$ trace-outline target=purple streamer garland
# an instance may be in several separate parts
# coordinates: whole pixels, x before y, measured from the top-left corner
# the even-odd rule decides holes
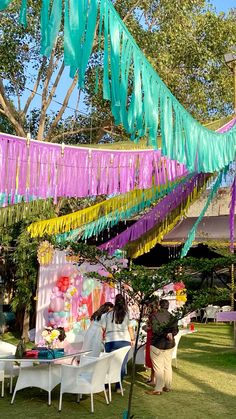
[[[53,197],[56,203],[58,197],[81,197],[122,193],[129,192],[135,188],[140,189],[150,188],[154,185],[161,185],[181,177],[187,174],[185,166],[175,161],[171,161],[161,156],[161,151],[147,150],[120,151],[92,149],[77,147],[67,147],[63,149],[61,145],[40,142],[32,140],[28,143],[25,139],[0,133],[0,194],[10,195],[13,203],[16,194],[25,196],[26,201],[30,196],[34,198],[46,198]]]
[[[109,254],[113,254],[116,249],[121,249],[128,243],[136,240],[155,226],[164,220],[170,212],[171,212],[187,199],[187,198],[193,191],[196,185],[200,187],[204,184],[205,179],[210,175],[204,174],[198,174],[194,175],[184,183],[177,186],[172,192],[164,198],[150,211],[138,220],[137,222],[114,238],[103,244],[98,248],[101,250],[107,250]]]

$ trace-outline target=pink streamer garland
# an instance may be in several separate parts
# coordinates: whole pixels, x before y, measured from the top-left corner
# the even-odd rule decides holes
[[[58,197],[81,197],[122,193],[129,192],[135,188],[140,189],[150,188],[154,185],[160,185],[186,175],[187,171],[184,165],[161,156],[161,151],[147,150],[135,151],[117,151],[81,148],[68,146],[63,149],[61,145],[40,142],[31,140],[29,145],[25,139],[0,133],[0,193],[10,195],[12,203],[16,194],[24,196],[27,201],[29,197],[38,198],[54,197],[55,203]]]

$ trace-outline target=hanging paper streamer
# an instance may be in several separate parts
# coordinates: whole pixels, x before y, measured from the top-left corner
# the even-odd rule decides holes
[[[218,175],[209,195],[205,205],[200,214],[197,220],[194,224],[182,249],[180,257],[182,258],[187,255],[188,251],[190,248],[195,238],[196,233],[198,226],[202,219],[213,198],[220,186],[222,181],[223,174],[225,175],[228,170],[228,166],[224,171],[221,171],[219,175]]]
[[[126,201],[122,202],[117,201],[117,206],[113,212],[111,212],[105,216],[100,218],[93,222],[91,222],[79,228],[66,233],[61,234],[56,237],[57,242],[61,243],[67,241],[71,242],[76,241],[81,237],[83,241],[94,235],[100,234],[103,230],[107,228],[111,228],[115,225],[121,220],[125,220],[138,213],[146,208],[150,207],[157,199],[161,199],[166,194],[171,192],[178,184],[184,182],[184,178],[179,180],[171,183],[162,188],[158,187],[154,187],[149,190],[140,191],[140,190],[133,191],[126,194]],[[133,196],[136,196],[136,205],[134,205],[135,201]]]
[[[0,0],[0,11],[5,10],[12,1],[13,0]]]
[[[145,253],[148,253],[156,244],[161,242],[164,236],[170,232],[185,215],[190,206],[200,195],[205,188],[207,184],[207,178],[205,178],[203,186],[201,186],[201,182],[196,184],[193,191],[186,195],[186,191],[183,191],[182,201],[180,205],[171,212],[167,214],[163,222],[157,225],[141,237],[140,239],[130,243],[126,248],[127,254],[131,259],[137,258]]]
[[[4,134],[0,134],[0,193],[10,195],[13,201],[16,194],[24,196],[27,202],[30,196],[36,198],[46,198],[53,197],[55,203],[58,197],[83,197],[99,195],[122,194],[137,189],[145,189],[171,182],[186,174],[185,166],[174,161],[161,157],[161,152],[152,150],[118,151],[91,149],[80,147],[65,147],[62,154],[62,146],[58,144],[45,143],[32,140],[28,144],[25,139]],[[79,178],[79,182],[74,181]]]
[[[234,252],[234,228],[235,210],[236,191],[236,177],[235,175],[234,180],[231,189],[231,195],[230,214],[230,248],[231,252]]]
[[[19,18],[19,22],[26,28],[27,24],[27,0],[22,0],[20,12]],[[6,9],[12,1],[13,0],[0,0],[0,11],[2,11]]]
[[[14,224],[20,221],[25,218],[35,215],[40,215],[43,211],[47,211],[48,215],[54,214],[53,207],[54,209],[53,203],[51,198],[47,200],[38,200],[25,203],[26,202],[22,202],[16,205],[11,205],[4,208],[0,208],[0,226],[5,226]]]
[[[157,149],[157,133],[160,128],[162,139],[162,153],[170,158],[185,164],[190,172],[205,172],[210,173],[221,170],[235,159],[236,127],[222,134],[213,132],[202,126],[191,116],[172,94],[145,57],[116,11],[110,0],[96,0],[72,1],[65,0],[64,29],[64,58],[66,65],[70,65],[70,74],[73,78],[77,71],[79,87],[84,87],[85,72],[92,52],[104,58],[96,75],[96,87],[98,84],[99,74],[103,72],[102,80],[103,84],[103,98],[111,101],[111,110],[116,124],[122,124],[132,140],[137,140],[141,137],[146,135],[150,144]],[[62,0],[43,0],[41,12],[41,53],[49,57],[62,25]],[[95,37],[97,49],[93,49]],[[9,4],[4,1],[4,8]]]
[[[164,198],[150,211],[142,217],[135,223],[120,234],[114,238],[103,244],[98,248],[102,250],[107,250],[109,254],[113,254],[116,249],[121,249],[128,243],[136,240],[148,231],[152,229],[156,224],[158,224],[164,220],[168,214],[181,204],[182,201],[186,199],[186,196],[189,196],[197,185],[203,186],[204,182],[209,176],[207,175],[200,174],[198,175],[189,175],[186,181],[182,184],[177,186],[172,192]]]

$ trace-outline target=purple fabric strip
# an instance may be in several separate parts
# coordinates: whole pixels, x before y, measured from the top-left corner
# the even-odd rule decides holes
[[[217,130],[217,132],[223,133],[228,131],[234,127],[236,123],[236,118],[234,118],[231,120],[226,124],[222,127]]]
[[[113,254],[116,249],[121,249],[128,243],[137,239],[150,230],[156,225],[163,221],[170,212],[171,212],[187,199],[187,198],[193,191],[196,185],[202,186],[207,175],[201,174],[196,174],[198,175],[193,175],[193,177],[182,184],[178,185],[173,191],[164,198],[150,211],[142,217],[135,223],[120,234],[114,238],[98,247],[102,250],[107,250],[109,254]]]
[[[231,195],[230,214],[230,248],[231,252],[234,252],[234,228],[235,210],[236,191],[236,177],[234,177],[234,180],[231,189]]]
[[[31,140],[29,145],[25,139],[0,133],[0,193],[10,194],[12,202],[17,193],[25,197],[44,198],[53,197],[55,203],[58,197],[83,197],[102,194],[125,193],[135,188],[144,189],[152,187],[154,181],[154,185],[161,185],[187,174],[185,166],[169,160],[161,156],[160,150],[120,151],[91,149],[67,146],[63,150],[61,145],[40,142]]]

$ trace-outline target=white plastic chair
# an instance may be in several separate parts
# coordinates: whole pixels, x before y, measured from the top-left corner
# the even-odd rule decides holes
[[[109,401],[111,402],[112,398],[111,393],[111,384],[119,382],[122,396],[124,395],[121,379],[121,368],[124,360],[127,354],[130,350],[130,346],[126,346],[124,347],[116,350],[110,353],[111,354],[111,358],[110,367],[106,376],[106,382],[104,383],[108,384],[109,388]]]
[[[4,378],[9,378],[10,380],[10,394],[12,393],[13,385],[13,378],[19,374],[19,367],[15,365],[14,366],[14,362],[5,362],[4,365]],[[16,346],[7,342],[0,340],[0,354],[3,355],[15,355],[16,350]]]
[[[104,392],[105,399],[107,404],[109,404],[105,388],[105,380],[110,366],[111,354],[107,354],[97,358],[91,362],[89,362],[89,359],[82,359],[86,357],[81,357],[80,366],[66,365],[62,365],[61,385],[60,389],[59,410],[60,412],[62,408],[62,397],[64,393],[70,393],[79,395],[78,396],[77,400],[79,403],[81,394],[90,394],[91,400],[91,412],[94,413],[94,407],[93,394],[96,393]]]
[[[220,310],[220,307],[218,306],[214,306],[210,305],[206,307],[205,306],[204,312],[204,316],[203,314],[202,322],[205,318],[205,323],[207,323],[209,319],[211,319],[215,322],[216,322],[217,314]]]
[[[144,365],[145,363],[145,358],[146,344],[144,343],[145,344],[140,344],[138,347],[136,357],[135,364],[140,365]],[[132,359],[133,357],[134,347],[131,347],[128,357],[128,361]]]
[[[48,392],[48,404],[51,405],[51,392],[61,381],[61,365],[55,364],[57,365],[44,365],[30,366],[26,366],[26,361],[22,368],[21,366],[18,378],[16,384],[11,402],[13,404],[17,391],[29,387],[35,387],[39,388]]]
[[[182,334],[180,330],[174,337],[175,341],[175,346],[172,353],[172,361],[175,361],[175,366],[177,369],[177,355],[178,347],[180,340],[182,336]]]
[[[2,384],[1,393],[1,397],[4,397],[4,377],[5,379],[4,372],[4,362],[0,361],[0,381]]]
[[[232,311],[232,307],[228,305],[224,305],[226,306],[222,306],[220,310],[220,311],[224,312],[228,312]]]

